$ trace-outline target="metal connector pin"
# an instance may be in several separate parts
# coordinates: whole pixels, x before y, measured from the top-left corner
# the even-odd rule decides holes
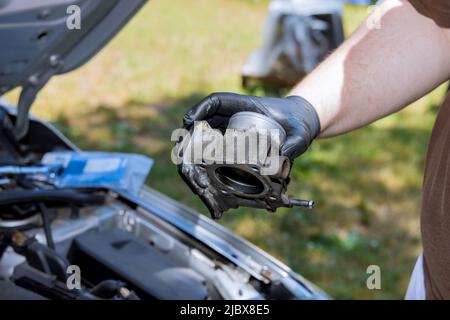
[[[291,203],[293,207],[294,206],[302,207],[310,209],[314,208],[315,204],[316,203],[312,200],[305,200],[295,199],[291,199]]]

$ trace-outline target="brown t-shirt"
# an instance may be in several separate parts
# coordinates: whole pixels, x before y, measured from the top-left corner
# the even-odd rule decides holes
[[[421,216],[421,228],[423,244],[425,284],[427,299],[450,299],[450,99],[448,95],[438,114],[429,144],[425,167]],[[442,27],[450,28],[450,0],[410,0],[411,4],[415,7],[417,11],[429,17]]]

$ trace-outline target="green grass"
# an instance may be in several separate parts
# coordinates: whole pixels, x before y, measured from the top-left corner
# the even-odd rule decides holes
[[[419,209],[424,155],[437,108],[445,89],[440,88],[404,111],[368,127],[334,139],[317,141],[308,153],[295,163],[290,191],[295,196],[315,199],[318,205],[314,211],[280,210],[275,214],[251,209],[232,210],[219,222],[266,250],[337,298],[374,299],[402,298],[417,254],[420,250]],[[240,92],[240,68],[250,52],[259,45],[261,28],[266,12],[267,1],[233,0],[172,0],[168,1],[151,1],[107,47],[87,65],[69,74],[54,79],[40,95],[33,109],[35,114],[53,122],[82,148],[145,153],[153,157],[156,162],[148,181],[149,185],[178,200],[206,214],[205,208],[183,183],[170,159],[172,144],[169,140],[172,130],[180,126],[182,116],[194,103],[214,90]],[[372,264],[380,265],[382,273],[382,290],[369,291],[366,287],[366,268]],[[364,8],[347,6],[345,13],[346,33],[352,32],[367,13]],[[9,98],[18,97],[15,91]]]

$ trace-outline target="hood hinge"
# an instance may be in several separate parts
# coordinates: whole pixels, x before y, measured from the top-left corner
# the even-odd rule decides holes
[[[14,130],[14,134],[17,140],[19,140],[25,137],[29,128],[29,121],[28,117],[30,108],[34,102],[38,92],[44,87],[51,78],[53,76],[57,74],[63,65],[63,62],[58,55],[51,55],[49,58],[49,64],[50,68],[40,75],[39,74],[35,74],[29,77],[26,84],[22,88],[18,104],[18,112]]]

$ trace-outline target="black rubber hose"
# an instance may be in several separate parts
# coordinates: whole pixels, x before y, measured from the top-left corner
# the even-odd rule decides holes
[[[47,246],[52,249],[55,250],[55,246],[51,229],[51,224],[48,211],[46,206],[42,203],[39,203],[39,211],[40,209],[42,219],[44,232],[46,237]]]
[[[121,288],[125,287],[125,283],[121,282],[122,281],[110,280],[105,280],[100,283],[90,290],[90,293],[100,298],[105,299],[110,299],[114,297],[118,293]]]
[[[91,194],[71,189],[53,189],[51,190],[24,190],[4,191],[0,192],[0,206],[13,205],[38,202],[50,205],[71,203],[77,205],[96,205],[103,204],[106,196],[97,194]]]

